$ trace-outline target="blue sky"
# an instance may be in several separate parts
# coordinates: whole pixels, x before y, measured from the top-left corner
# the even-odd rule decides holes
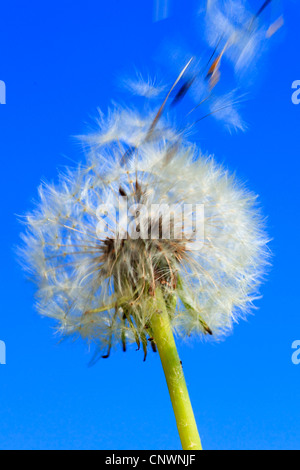
[[[87,367],[91,355],[83,343],[58,343],[51,321],[39,317],[33,309],[34,288],[25,278],[15,259],[14,248],[19,242],[20,225],[15,217],[29,210],[41,178],[55,180],[58,168],[83,158],[82,151],[72,136],[86,132],[92,125],[99,106],[105,112],[113,99],[128,105],[128,98],[118,86],[121,78],[137,69],[149,73],[165,73],[168,81],[176,73],[178,64],[161,63],[162,44],[178,44],[196,51],[202,53],[196,19],[197,1],[184,2],[173,0],[169,19],[153,23],[153,0],[104,0],[27,2],[12,1],[1,4],[1,56],[0,79],[6,82],[8,104],[0,106],[1,206],[0,340],[5,341],[7,349],[7,365],[0,365],[0,449],[177,449],[180,444],[158,355],[149,354],[147,362],[143,363],[141,354],[133,350],[125,354],[118,351],[92,368]],[[262,290],[263,298],[257,303],[258,309],[247,321],[236,326],[234,333],[220,344],[178,344],[200,433],[205,449],[300,449],[300,366],[292,364],[292,342],[300,339],[299,291],[299,206],[300,106],[292,105],[292,82],[300,79],[298,42],[300,18],[298,1],[277,2],[264,18],[275,17],[282,8],[285,18],[285,28],[273,38],[270,49],[260,64],[242,114],[249,124],[248,132],[229,135],[213,118],[204,122],[195,138],[204,152],[212,153],[257,192],[268,220],[268,230],[272,238],[273,267]],[[255,10],[261,2],[254,0],[249,2]]]

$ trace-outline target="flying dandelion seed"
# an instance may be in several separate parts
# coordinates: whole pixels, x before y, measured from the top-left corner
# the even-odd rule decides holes
[[[222,37],[222,42],[227,45],[224,56],[229,59],[234,66],[237,73],[246,72],[259,57],[259,53],[263,46],[266,40],[266,31],[259,21],[260,17],[270,3],[270,1],[264,3],[262,7],[255,14],[247,8],[247,3],[243,0],[231,0],[227,2],[223,2],[219,0],[215,0],[211,4],[204,19],[207,41],[213,47],[218,42],[220,37]]]
[[[163,21],[161,20],[167,19],[170,13],[170,0],[154,0],[153,14],[153,18],[154,22]]]
[[[269,39],[270,38],[275,34],[283,27],[284,23],[284,17],[282,16],[280,16],[275,22],[271,24],[266,33],[266,37]]]
[[[153,80],[149,77],[145,80],[141,74],[137,74],[136,80],[129,78],[122,81],[122,86],[134,95],[140,96],[149,99],[154,99],[159,97],[165,91],[165,87]]]

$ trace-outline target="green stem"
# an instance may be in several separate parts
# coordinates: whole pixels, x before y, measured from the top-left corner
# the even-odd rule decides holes
[[[183,450],[202,450],[201,442],[189,396],[183,372],[182,365],[179,358],[172,330],[168,313],[163,295],[160,289],[156,289],[155,298],[153,301],[154,312],[151,318],[151,328],[153,335],[161,360],[167,383],[180,437]]]

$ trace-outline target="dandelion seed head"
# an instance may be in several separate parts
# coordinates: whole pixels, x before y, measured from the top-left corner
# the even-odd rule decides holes
[[[150,296],[155,296],[155,288],[160,287],[164,294],[174,331],[183,336],[212,334],[216,339],[231,330],[234,323],[245,316],[256,297],[268,257],[267,240],[255,195],[249,192],[231,175],[212,158],[204,157],[198,148],[185,140],[182,134],[161,119],[150,134],[149,129],[154,115],[145,118],[136,112],[117,108],[109,113],[108,117],[100,116],[98,132],[84,138],[87,154],[86,162],[61,174],[56,185],[43,183],[39,190],[39,200],[34,211],[27,216],[22,253],[24,264],[37,285],[37,307],[40,313],[57,321],[59,334],[78,337],[96,343],[99,354],[109,355],[111,348],[122,342],[124,350],[127,343],[136,342],[146,353],[151,335],[151,311],[148,307]],[[196,205],[204,205],[204,234],[200,249],[193,249],[195,234],[188,238],[184,229],[193,219]],[[131,224],[127,224],[122,209],[124,199],[130,208]],[[172,217],[167,218],[165,213],[167,207],[173,207]],[[175,210],[189,204],[187,212]],[[238,119],[233,124],[239,126]]]
[[[232,62],[236,73],[245,75],[261,55],[261,51],[266,41],[266,30],[260,23],[259,18],[255,17],[253,12],[249,10],[246,0],[226,0],[226,2],[219,0],[210,1],[210,5],[207,9],[205,20],[206,37],[209,45],[214,48],[216,44],[221,38],[223,43],[229,44],[224,55]]]

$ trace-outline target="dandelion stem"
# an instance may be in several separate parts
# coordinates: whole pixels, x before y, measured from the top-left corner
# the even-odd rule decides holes
[[[186,384],[181,363],[179,357],[176,346],[164,297],[160,289],[156,289],[156,295],[153,301],[153,307],[154,311],[151,320],[151,329],[161,360],[167,383],[180,437],[183,450],[202,450],[201,442],[198,431]]]

